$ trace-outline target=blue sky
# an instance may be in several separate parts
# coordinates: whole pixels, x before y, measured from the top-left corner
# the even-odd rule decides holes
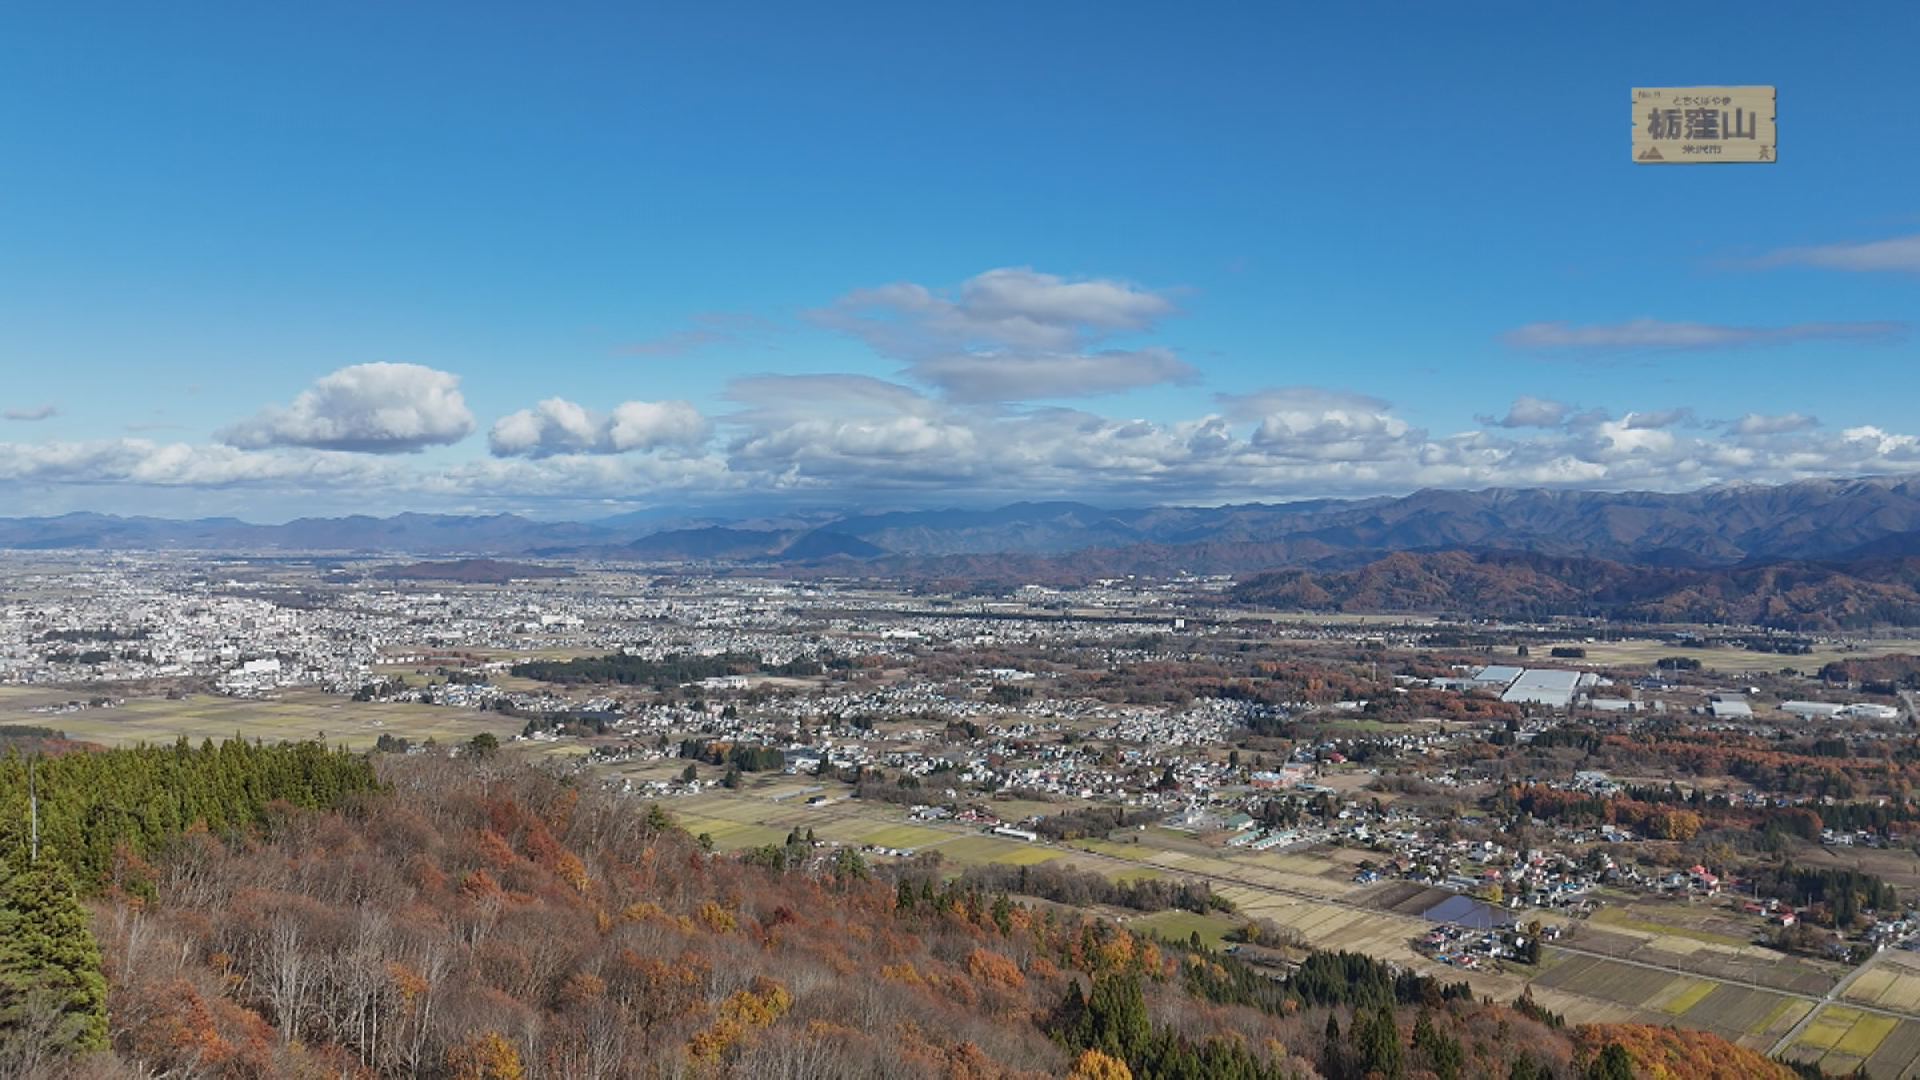
[[[350,509],[501,510],[568,516],[649,506],[914,505],[1064,495],[1101,502],[1234,501],[1494,485],[1683,488],[1728,481],[1920,471],[1913,321],[1920,316],[1920,149],[1906,136],[1920,110],[1910,51],[1920,20],[1909,5],[1214,5],[1087,4],[570,6],[559,14],[521,5],[10,5],[0,15],[0,487],[0,515],[96,510],[273,518]],[[1628,160],[1633,85],[1778,85],[1781,162],[1765,166],[1642,167]]]

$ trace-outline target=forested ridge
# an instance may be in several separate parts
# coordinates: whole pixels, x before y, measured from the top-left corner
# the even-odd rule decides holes
[[[713,853],[659,809],[502,757],[383,756],[374,762],[313,746],[229,745],[68,754],[33,766],[44,799],[77,824],[44,833],[37,863],[14,824],[26,768],[17,754],[0,766],[0,805],[7,806],[0,932],[0,1075],[564,1077],[1334,1077],[1586,1077],[1638,1061],[1674,1076],[1790,1076],[1781,1068],[1708,1035],[1641,1028],[1563,1028],[1542,1009],[1517,1010],[1356,955],[1316,954],[1290,978],[1275,979],[1195,942],[1166,942],[1001,891],[1020,880],[870,868],[853,850],[795,841],[796,857],[773,862]],[[132,795],[158,807],[105,845],[87,831],[121,819],[88,810]]]

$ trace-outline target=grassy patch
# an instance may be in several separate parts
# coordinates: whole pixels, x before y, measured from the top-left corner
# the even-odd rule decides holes
[[[880,826],[870,832],[860,833],[860,843],[895,848],[918,848],[939,842],[952,834],[909,825]]]
[[[1070,846],[1093,853],[1131,860],[1142,860],[1152,853],[1152,849],[1136,844],[1125,844],[1106,840],[1088,839],[1069,841]]]
[[[1061,852],[1037,845],[985,836],[965,836],[943,843],[934,849],[942,853],[946,859],[964,865],[995,863],[1014,865],[1031,865],[1061,857]]]
[[[1858,1010],[1836,1006],[1827,1006],[1803,1032],[1796,1045],[1823,1051],[1830,1050],[1844,1038],[1863,1014]]]
[[[1685,1014],[1718,988],[1718,984],[1705,981],[1695,981],[1671,996],[1659,1006],[1662,1011],[1674,1016],[1680,1016]]]
[[[1767,1032],[1780,1025],[1790,1017],[1793,1019],[1785,1025],[1790,1028],[1792,1022],[1797,1022],[1799,1016],[1811,1008],[1809,1004],[1797,999],[1783,997],[1759,1023],[1747,1029],[1748,1033],[1755,1034]]]
[[[1636,918],[1623,909],[1612,907],[1603,907],[1593,913],[1589,921],[1596,924],[1707,943],[1739,948],[1748,942],[1730,936],[1692,928],[1667,924]]]
[[[1875,1014],[1864,1014],[1833,1047],[1833,1051],[1863,1058],[1871,1055],[1894,1029],[1899,1022],[1894,1018]]]
[[[1215,949],[1221,948],[1226,934],[1239,926],[1239,920],[1217,915],[1202,915],[1182,910],[1170,910],[1132,919],[1128,927],[1138,932],[1151,933],[1170,940],[1185,941],[1197,932],[1203,945]]]

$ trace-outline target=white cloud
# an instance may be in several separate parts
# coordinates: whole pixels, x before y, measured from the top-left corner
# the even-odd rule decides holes
[[[1571,406],[1558,401],[1526,395],[1515,398],[1504,416],[1497,419],[1487,416],[1477,417],[1481,423],[1507,429],[1524,428],[1556,428],[1565,421],[1571,411]]]
[[[695,447],[711,435],[711,423],[692,405],[683,401],[630,401],[617,406],[610,415],[602,415],[570,401],[556,397],[499,419],[489,431],[489,446],[495,456],[545,457],[560,454],[615,454],[633,451]]]
[[[1697,423],[1694,411],[1689,408],[1682,407],[1647,411],[1630,411],[1621,420],[1629,428],[1645,430],[1655,430],[1678,426],[1691,426]]]
[[[1355,392],[1311,386],[1298,385],[1267,388],[1245,393],[1219,393],[1214,398],[1231,418],[1241,421],[1258,421],[1276,413],[1295,412],[1325,412],[1382,413],[1390,408],[1389,403],[1379,398]]]
[[[371,453],[408,452],[459,441],[473,431],[475,422],[460,393],[458,376],[415,364],[373,363],[344,367],[318,380],[285,408],[273,407],[220,433],[223,442],[238,448],[297,447]]]
[[[1093,396],[1164,383],[1190,383],[1197,380],[1199,372],[1164,348],[1147,348],[1133,351],[1110,350],[1093,353],[1019,355],[1006,353],[949,355],[920,362],[911,368],[915,377],[939,387],[955,400],[983,402]]]
[[[1839,340],[1881,342],[1897,340],[1907,332],[1906,323],[1886,321],[1866,322],[1806,323],[1774,327],[1747,327],[1642,319],[1616,324],[1577,326],[1562,322],[1544,322],[1525,325],[1507,333],[1502,339],[1511,347],[1527,351],[1598,354],[1640,351],[1711,350],[1750,346],[1779,345],[1812,340]]]
[[[1783,249],[1763,257],[1754,264],[1761,267],[1802,266],[1858,272],[1897,272],[1920,273],[1920,234],[1864,243],[1838,244]]]
[[[1176,308],[1168,295],[1112,279],[1069,280],[1025,268],[1002,268],[976,275],[947,295],[917,284],[901,283],[851,292],[829,307],[809,314],[815,323],[859,337],[883,356],[906,362],[905,374],[960,401],[990,402],[1099,395],[1164,383],[1193,381],[1198,373],[1167,348],[1101,349],[1101,344],[1116,334],[1146,332]]]
[[[1069,495],[1161,501],[1305,497],[1401,492],[1420,487],[1547,486],[1677,489],[1730,480],[1777,480],[1909,470],[1920,464],[1920,447],[1908,437],[1866,428],[1828,437],[1781,425],[1706,429],[1687,408],[1573,414],[1558,403],[1518,404],[1521,418],[1559,423],[1520,435],[1500,428],[1436,437],[1400,418],[1386,401],[1364,395],[1305,386],[1218,397],[1223,412],[1172,423],[1104,416],[1075,409],[990,410],[931,398],[900,385],[858,376],[761,377],[730,392],[748,408],[722,421],[738,430],[728,449],[729,470],[766,488],[841,491],[912,488],[948,496],[963,492],[994,497]]]
[[[25,422],[34,422],[48,419],[57,415],[59,411],[55,405],[49,403],[31,407],[9,408],[0,413],[0,417],[8,421]]]
[[[1732,425],[1732,430],[1739,435],[1762,435],[1781,434],[1807,430],[1818,426],[1818,419],[1798,413],[1771,415],[1748,413]]]
[[[261,485],[351,484],[382,485],[394,482],[401,475],[383,462],[371,461],[359,455],[335,452],[263,453],[243,451],[229,446],[154,442],[137,438],[81,442],[0,443],[0,482],[107,484],[120,483],[172,487],[218,487]]]
[[[163,491],[244,491],[302,506],[321,496],[403,506],[523,505],[529,501],[757,496],[802,492],[854,507],[884,490],[890,499],[1002,499],[1064,496],[1152,502],[1257,500],[1395,493],[1422,487],[1548,486],[1674,490],[1714,483],[1920,471],[1920,437],[1872,425],[1831,432],[1796,414],[1702,425],[1683,409],[1572,413],[1538,409],[1533,419],[1562,418],[1556,426],[1500,426],[1438,436],[1408,422],[1383,399],[1325,388],[1293,387],[1218,397],[1217,411],[1175,420],[1105,415],[1077,409],[969,405],[879,379],[852,375],[757,376],[728,386],[737,410],[714,420],[724,439],[710,440],[707,421],[682,402],[630,403],[603,416],[558,398],[501,420],[492,434],[499,454],[456,463],[294,447],[259,450],[129,439],[88,442],[0,443],[0,491],[103,484]]]

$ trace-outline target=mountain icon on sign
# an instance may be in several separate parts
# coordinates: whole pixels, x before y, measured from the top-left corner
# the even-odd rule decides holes
[[[1649,147],[1638,155],[1638,160],[1645,161],[1655,161],[1664,160],[1664,156],[1660,152],[1657,147]]]

